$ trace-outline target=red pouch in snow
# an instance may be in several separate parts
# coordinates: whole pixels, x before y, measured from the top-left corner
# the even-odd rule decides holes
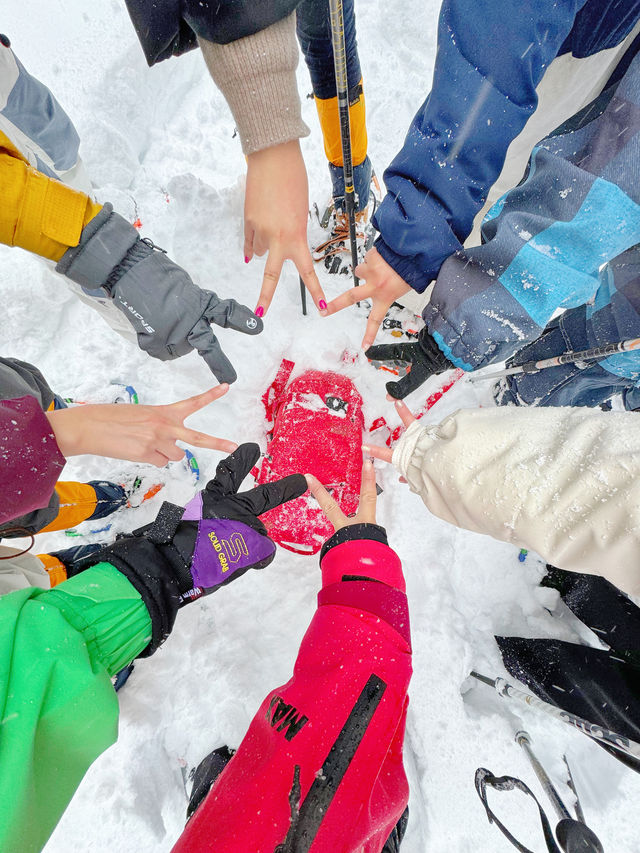
[[[350,379],[337,373],[309,370],[287,384],[295,363],[283,359],[275,380],[263,396],[267,419],[273,424],[268,436],[267,450],[257,477],[258,483],[267,483],[293,473],[312,473],[323,483],[346,515],[354,514],[358,507],[362,462],[361,446],[364,423],[361,397]],[[271,538],[283,547],[296,553],[311,554],[318,552],[333,530],[315,500],[308,493],[261,516]]]

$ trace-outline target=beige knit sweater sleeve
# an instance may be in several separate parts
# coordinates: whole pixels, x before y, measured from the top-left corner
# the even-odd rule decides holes
[[[601,575],[629,594],[640,595],[640,415],[633,413],[608,413],[580,408],[508,408],[460,410],[438,425],[423,426],[421,420],[411,424],[394,449],[393,463],[433,514],[455,525],[536,551],[546,561],[565,570]]]
[[[309,130],[301,117],[301,105],[297,89],[295,72],[299,54],[295,31],[295,13],[255,34],[224,45],[198,39],[207,66],[216,84],[225,97],[234,117],[245,155],[268,147],[309,135]]]

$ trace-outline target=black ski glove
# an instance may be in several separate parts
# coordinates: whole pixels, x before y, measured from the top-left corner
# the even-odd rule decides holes
[[[146,654],[151,654],[169,633],[179,607],[219,588],[244,574],[249,568],[261,569],[272,563],[276,547],[258,516],[304,493],[307,489],[306,479],[299,473],[237,494],[238,487],[259,459],[260,451],[257,444],[249,443],[242,445],[218,465],[214,479],[184,508],[165,502],[153,523],[116,542],[92,558],[93,564],[101,560],[109,562],[122,572],[139,591],[151,615],[154,636]]]
[[[223,352],[210,327],[210,323],[252,335],[262,332],[263,322],[251,310],[232,299],[222,300],[214,293],[200,288],[194,284],[187,272],[172,261],[149,240],[141,240],[135,228],[106,204],[99,213],[83,230],[79,245],[66,250],[55,269],[81,286],[85,294],[100,300],[111,299],[126,318],[136,335],[140,348],[160,361],[174,359],[197,349],[219,382],[233,383],[238,375]]]
[[[455,367],[442,352],[433,338],[427,333],[426,329],[422,329],[416,343],[405,343],[371,346],[365,352],[365,356],[372,362],[399,364],[409,364],[409,371],[401,380],[386,382],[386,389],[390,396],[396,399],[402,399],[423,384],[430,376],[439,374]]]

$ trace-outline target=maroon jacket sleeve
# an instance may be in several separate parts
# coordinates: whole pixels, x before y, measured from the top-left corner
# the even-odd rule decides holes
[[[0,524],[48,505],[52,493],[65,462],[48,421],[38,401],[33,396],[26,396],[15,399],[0,401],[0,480],[3,497],[0,507]]]
[[[408,799],[408,787],[401,758],[411,669],[408,611],[401,565],[397,555],[380,539],[363,538],[340,541],[324,553],[322,561],[323,584],[318,608],[302,642],[291,681],[271,692],[264,700],[235,756],[221,773],[174,848],[174,853],[251,851],[257,853],[291,853],[295,850],[379,853],[405,809]]]

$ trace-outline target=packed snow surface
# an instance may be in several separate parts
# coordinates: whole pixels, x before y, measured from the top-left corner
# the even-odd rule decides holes
[[[514,547],[455,529],[429,515],[418,498],[401,485],[392,467],[379,465],[379,518],[404,563],[411,611],[414,665],[405,754],[411,790],[410,822],[402,853],[494,853],[513,849],[495,827],[490,827],[472,784],[477,766],[522,777],[543,797],[524,755],[512,738],[517,728],[528,728],[540,758],[562,786],[562,753],[568,754],[588,821],[610,852],[638,850],[640,779],[574,730],[501,701],[487,686],[470,683],[469,670],[504,675],[493,633],[599,642],[566,609],[553,591],[537,588],[543,564],[531,553],[522,564]],[[204,287],[256,306],[263,261],[243,264],[242,221],[244,161],[229,112],[196,51],[149,70],[121,0],[40,0],[36,3],[11,3],[1,22],[23,64],[50,87],[75,121],[82,139],[82,153],[100,200],[109,201],[162,247]],[[231,586],[182,610],[170,639],[154,657],[138,663],[122,693],[119,741],[93,764],[47,846],[47,853],[83,851],[131,853],[168,851],[182,830],[186,803],[182,773],[219,744],[237,745],[266,692],[289,679],[299,643],[313,612],[320,577],[317,560],[281,551],[267,571],[248,573]],[[72,297],[61,279],[36,257],[2,247],[0,269],[3,297],[3,354],[34,362],[62,395],[98,399],[112,380],[135,385],[143,403],[171,402],[200,392],[214,383],[203,361],[194,354],[169,364],[154,361],[113,333],[93,311]],[[384,378],[361,358],[347,369],[340,364],[344,349],[358,349],[365,324],[364,309],[347,311],[328,319],[300,314],[297,274],[287,266],[259,338],[221,331],[220,338],[240,377],[228,396],[192,418],[194,427],[235,440],[264,442],[264,413],[259,399],[285,356],[302,368],[345,369],[363,394],[367,423],[382,414],[393,427],[399,422],[384,393]],[[429,90],[434,57],[438,0],[357,1],[359,44],[367,99],[370,154],[379,176],[401,144],[413,114]],[[186,502],[197,487],[180,464],[160,476],[168,483],[156,498],[120,516],[107,536],[151,520],[163,499]],[[535,806],[519,794],[494,794],[491,800],[503,820],[528,847],[543,849]],[[305,98],[302,109],[313,134],[303,142],[312,200],[325,201],[329,185],[314,104]],[[458,408],[492,404],[488,388],[461,380],[429,413],[436,422]],[[82,456],[65,469],[65,479],[123,478],[140,466]],[[198,451],[203,481],[212,476],[220,454]],[[38,542],[39,551],[80,542],[56,533]],[[439,386],[435,378],[407,401],[415,409]],[[323,282],[329,299],[347,286],[347,278]],[[311,89],[303,63],[298,76],[303,96]],[[145,472],[151,482],[159,476],[149,466]]]

